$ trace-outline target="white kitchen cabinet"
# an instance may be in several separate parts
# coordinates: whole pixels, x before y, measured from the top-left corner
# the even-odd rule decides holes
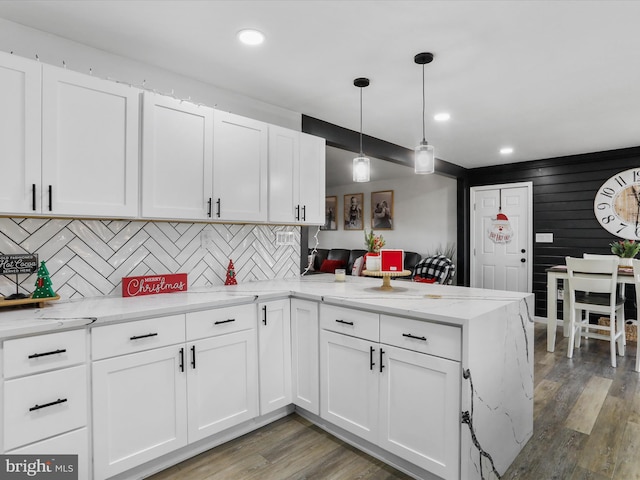
[[[319,376],[319,337],[318,306],[317,302],[295,299],[291,299],[291,339],[292,361],[292,400],[294,404],[316,415],[320,415]]]
[[[136,217],[138,213],[139,95],[140,91],[132,87],[43,64],[42,89],[42,164],[41,213],[55,215],[123,217]]]
[[[291,323],[290,300],[286,299],[258,304],[259,314],[258,328],[260,395],[260,414],[264,415],[292,403],[291,375],[292,371],[291,360]]]
[[[321,138],[269,124],[269,222],[312,224],[324,224],[325,180],[325,140]]]
[[[214,117],[213,207],[213,220],[245,221],[262,222],[267,221],[268,183],[268,129],[265,123],[226,112],[216,111]]]
[[[188,344],[187,384],[188,388],[188,437],[190,443],[222,431],[258,416],[258,385],[256,332],[253,328],[236,332],[196,341]]]
[[[184,345],[173,345],[93,362],[93,438],[94,480],[105,479],[172,451],[187,444],[187,397],[186,354]]]
[[[212,108],[183,101],[145,91],[143,100],[142,197],[141,212],[143,217],[153,218],[190,219],[200,220],[211,218],[212,212],[213,152],[213,124],[214,112]]]
[[[0,52],[0,126],[0,144],[2,148],[2,174],[5,179],[0,190],[0,213],[31,214],[40,212],[41,166],[41,65],[35,61]]]

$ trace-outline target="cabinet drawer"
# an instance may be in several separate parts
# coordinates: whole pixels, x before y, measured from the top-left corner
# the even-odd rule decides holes
[[[184,314],[170,316],[97,327],[93,328],[91,333],[92,341],[92,356],[94,360],[132,353],[179,343],[183,343],[185,339]]]
[[[8,450],[85,426],[87,417],[87,389],[86,366],[83,365],[11,380],[5,382],[4,428],[4,448]]]
[[[219,335],[255,328],[257,323],[257,304],[246,304],[237,306],[187,313],[186,323],[187,341],[191,340]]]
[[[375,313],[361,311],[347,308],[325,305],[321,305],[320,310],[320,324],[322,329],[328,330],[353,336],[373,341],[379,341],[379,315]]]
[[[56,368],[66,367],[85,362],[86,358],[86,340],[87,330],[76,330],[15,339],[4,342],[3,362],[4,366],[4,377],[8,379],[13,377],[37,373]]]
[[[425,321],[416,320],[400,317],[381,315],[380,326],[380,342],[398,347],[442,357],[457,361],[461,361],[461,329],[457,327],[438,324]]]

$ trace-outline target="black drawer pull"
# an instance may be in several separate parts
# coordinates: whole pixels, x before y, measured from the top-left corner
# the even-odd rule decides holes
[[[208,201],[208,211],[207,215],[210,219],[212,215],[212,198],[210,197]]]
[[[195,345],[194,345],[192,346],[191,347],[192,359],[191,364],[193,369],[197,368],[196,367],[196,358]]]
[[[383,356],[385,352],[381,347],[380,352],[380,373],[382,373],[385,367],[383,364]]]
[[[217,209],[216,214],[217,218],[220,218],[221,214],[221,200],[219,197],[216,202]]]
[[[338,323],[340,323],[352,326],[354,325],[354,322],[347,321],[339,319],[334,320]]]
[[[267,323],[267,307],[266,305],[262,307],[263,313],[263,323],[266,327]]]
[[[305,204],[302,208],[302,221],[306,221],[306,206]]]
[[[215,321],[214,324],[215,325],[223,324],[233,322],[235,321],[235,318],[231,319],[223,320],[219,321]]]
[[[64,353],[68,350],[64,349],[58,349],[58,350],[42,353],[36,353],[28,356],[29,359],[32,359],[46,356],[60,354],[60,353]]]
[[[49,185],[48,188],[48,210],[51,211],[52,211],[52,185]]]
[[[36,211],[36,184],[32,184],[32,210],[35,211]]]
[[[30,408],[29,407],[29,412],[52,406],[67,402],[68,401],[65,397],[64,399],[59,399],[55,401],[41,405],[36,405]]]
[[[180,358],[179,368],[180,372],[184,372],[184,348],[180,348],[179,352]]]
[[[151,333],[144,335],[134,336],[130,337],[130,340],[134,340],[151,337],[156,336],[159,334],[157,333]]]
[[[298,221],[300,220],[300,205],[297,205],[296,208],[295,220]]]
[[[402,336],[423,341],[427,341],[427,338],[423,336],[419,337],[420,336],[415,336],[411,334],[409,334],[403,333]]]
[[[373,367],[375,366],[375,362],[374,361],[373,362],[375,349],[371,346],[370,347],[370,370],[373,371]]]

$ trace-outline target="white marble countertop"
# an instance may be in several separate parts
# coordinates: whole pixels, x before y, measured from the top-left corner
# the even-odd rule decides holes
[[[513,302],[529,297],[533,298],[532,294],[417,283],[398,280],[392,282],[394,290],[390,292],[379,290],[381,279],[347,276],[346,282],[335,282],[332,274],[319,274],[301,278],[252,282],[235,286],[219,286],[185,292],[126,298],[118,297],[101,297],[51,302],[40,308],[0,309],[0,339],[90,325],[139,319],[185,312],[284,298],[289,296],[390,314],[429,320],[456,325],[463,325],[482,315]]]

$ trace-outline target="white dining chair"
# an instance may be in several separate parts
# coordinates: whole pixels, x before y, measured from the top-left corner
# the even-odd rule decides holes
[[[630,323],[636,326],[636,329],[640,329],[640,260],[636,259],[632,260],[636,298],[636,319],[631,321]],[[637,339],[636,342],[636,354],[635,371],[640,372],[640,336],[638,330],[636,332]]]
[[[566,257],[568,276],[568,286],[570,314],[568,358],[572,358],[574,348],[579,348],[581,337],[610,340],[611,366],[616,368],[616,344],[620,356],[624,356],[625,343],[624,330],[625,321],[624,316],[624,298],[617,293],[618,260],[611,258],[580,258]],[[597,329],[608,331],[608,335],[603,334],[593,331],[596,325],[590,325],[588,313],[583,319],[583,312],[592,312],[609,315],[609,325],[597,325]]]

